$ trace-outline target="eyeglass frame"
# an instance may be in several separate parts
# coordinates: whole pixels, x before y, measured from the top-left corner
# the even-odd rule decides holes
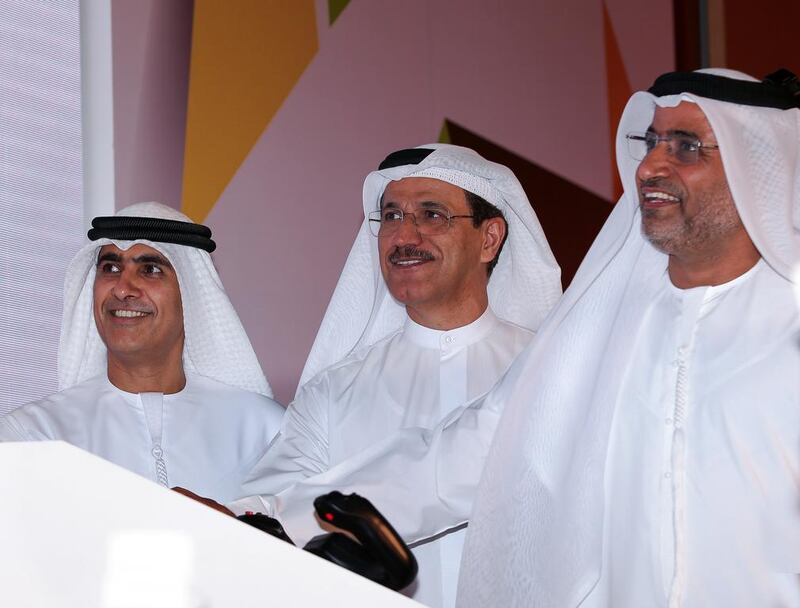
[[[393,208],[387,209],[380,209],[368,213],[367,218],[370,228],[370,233],[377,238],[384,236],[390,236],[400,229],[405,220],[406,216],[410,216],[416,229],[420,235],[427,236],[433,236],[446,233],[452,227],[452,219],[469,218],[475,218],[474,214],[467,215],[463,214],[451,214],[449,210],[445,209],[421,209],[421,211],[432,211],[444,215],[447,219],[445,225],[447,227],[438,232],[427,233],[420,226],[417,220],[417,213],[420,211],[412,212],[406,212],[399,208]],[[382,214],[387,211],[390,211],[401,214],[399,218],[396,222],[396,227],[392,232],[382,235],[379,233],[385,224],[382,218]],[[372,229],[373,223],[377,223],[377,232]]]
[[[681,152],[678,150],[673,150],[669,145],[667,152],[670,157],[675,158],[681,165],[692,165],[697,163],[700,159],[700,153],[701,149],[719,149],[719,144],[712,144],[703,142],[692,135],[676,133],[662,136],[650,131],[645,132],[629,132],[626,136],[628,152],[632,159],[639,161],[643,161],[660,143],[664,142],[669,144],[676,140],[683,139],[684,143],[688,143],[694,147],[689,152],[695,155],[694,160],[685,160],[680,157]],[[643,142],[645,145],[645,153],[641,158],[637,158],[632,149],[632,142]],[[655,142],[652,148],[647,149],[648,140]]]

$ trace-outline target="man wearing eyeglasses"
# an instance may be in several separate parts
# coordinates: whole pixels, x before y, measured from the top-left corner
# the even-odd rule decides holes
[[[349,256],[306,365],[300,390],[288,411],[281,433],[244,485],[243,495],[276,495],[295,482],[335,467],[347,469],[350,459],[400,428],[430,429],[493,386],[532,337],[533,333],[560,295],[560,273],[538,221],[519,182],[508,168],[486,160],[470,149],[434,144],[392,153],[366,178],[363,197],[365,219]],[[463,528],[415,550],[421,568],[418,580],[410,595],[432,606],[453,605],[463,534]],[[270,510],[257,496],[229,505],[235,512]],[[386,490],[398,483],[415,484],[402,467],[389,471]],[[378,489],[366,496],[380,508],[392,502]],[[468,450],[461,458],[464,467],[473,470],[481,465]],[[492,429],[486,429],[485,444],[491,440]]]
[[[459,589],[459,606],[554,606],[592,608],[659,606],[674,608],[800,606],[800,342],[800,317],[792,297],[792,274],[800,263],[800,80],[783,69],[760,82],[736,71],[665,74],[646,92],[635,93],[624,111],[617,140],[618,163],[625,192],[585,259],[577,276],[520,364],[515,366],[481,407],[505,407],[471,518]],[[449,429],[428,441],[444,441]]]
[[[653,121],[646,133],[631,133],[626,136],[631,157],[640,161],[636,174],[639,192],[642,230],[647,240],[658,250],[669,255],[669,275],[671,283],[680,289],[726,283],[753,267],[761,257],[744,226],[731,196],[713,131],[698,104],[683,102],[674,107],[660,107],[655,110]]]
[[[626,107],[617,136],[617,159],[625,192],[596,239],[569,288],[527,347],[492,391],[428,433],[402,430],[367,452],[351,470],[331,470],[325,478],[329,489],[345,488],[369,495],[397,467],[416,483],[392,480],[390,506],[384,513],[407,542],[429,537],[453,524],[470,519],[458,590],[458,607],[531,606],[598,608],[653,606],[686,608],[800,605],[800,513],[797,506],[800,463],[800,316],[792,294],[800,261],[800,79],[782,69],[759,81],[729,69],[662,75],[647,92],[635,93]],[[302,482],[280,495],[282,520],[299,521],[322,485]],[[486,466],[470,475],[462,461],[465,454]],[[491,449],[482,440],[493,425],[496,429]]]

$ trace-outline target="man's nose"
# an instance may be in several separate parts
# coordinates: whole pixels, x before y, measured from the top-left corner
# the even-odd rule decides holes
[[[417,243],[421,241],[421,237],[416,217],[413,213],[404,213],[403,220],[398,227],[394,237],[395,243],[399,243],[403,244],[410,243]]]
[[[637,177],[640,181],[665,176],[672,171],[674,161],[669,147],[671,142],[661,141],[652,149],[648,152],[638,166],[636,173]]]
[[[122,300],[129,298],[137,298],[141,296],[141,290],[139,282],[140,278],[136,272],[132,269],[126,269],[121,272],[113,287],[112,292],[117,299]]]

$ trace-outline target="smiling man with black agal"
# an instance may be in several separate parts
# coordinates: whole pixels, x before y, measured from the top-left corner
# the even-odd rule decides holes
[[[59,392],[20,408],[0,420],[0,440],[64,440],[161,484],[203,488],[208,495],[224,501],[234,498],[243,478],[278,430],[284,409],[270,398],[272,393],[247,336],[220,282],[209,253],[216,247],[208,228],[159,203],[140,203],[123,209],[114,217],[96,218],[88,235],[91,241],[73,258],[66,275],[62,327],[58,358]]]
[[[503,413],[472,512],[459,589],[460,606],[555,606],[571,608],[800,606],[800,318],[793,296],[793,272],[800,264],[800,79],[783,69],[760,80],[726,68],[661,75],[648,91],[635,92],[624,109],[617,137],[617,162],[625,191],[523,364],[515,367],[482,408],[502,403]]]
[[[457,409],[491,389],[534,335],[535,330],[560,295],[560,272],[536,216],[518,180],[508,168],[486,160],[470,149],[449,145],[434,144],[392,153],[366,179],[363,191],[364,220],[311,351],[295,401],[290,405],[282,431],[244,486],[244,495],[275,495],[297,481],[322,473],[336,465],[347,467],[348,460],[400,428],[433,428]],[[463,529],[415,549],[420,568],[416,586],[408,591],[415,599],[432,606],[453,606]],[[268,510],[258,496],[229,505],[236,512]],[[374,493],[366,497],[380,503],[381,496]]]

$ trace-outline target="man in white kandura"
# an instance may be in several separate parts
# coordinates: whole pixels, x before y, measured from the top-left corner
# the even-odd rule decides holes
[[[800,81],[783,70],[760,82],[736,71],[665,74],[646,92],[635,93],[625,109],[617,138],[617,157],[625,192],[544,331],[542,346],[533,348],[493,397],[506,405],[478,494],[458,595],[462,606],[656,607],[687,608],[800,606],[800,317],[792,296],[792,272],[800,262]]]
[[[320,474],[338,464],[346,468],[348,459],[402,427],[432,428],[468,402],[489,391],[531,339],[536,328],[560,296],[560,272],[537,219],[518,180],[508,168],[486,160],[471,150],[457,146],[433,144],[393,153],[365,180],[363,198],[365,218],[327,311],[305,369],[301,386],[276,440],[243,487],[244,495],[275,495],[302,478]],[[460,529],[414,549],[420,568],[418,580],[407,593],[431,606],[453,606],[464,530]],[[232,504],[234,511],[265,511],[264,503],[258,497]],[[406,474],[400,468],[386,478],[387,485]],[[378,505],[383,504],[379,490],[367,496]]]
[[[158,203],[140,203],[123,209],[115,217],[95,218],[88,237],[93,241],[80,250],[67,269],[64,296],[64,309],[58,359],[59,392],[19,408],[0,419],[0,441],[64,440],[161,484],[195,487],[223,502],[235,498],[242,481],[279,428],[283,408],[271,399],[271,391],[248,339],[220,281],[209,254],[215,247],[209,228],[192,223],[185,215]]]
[[[331,489],[380,496],[377,506],[407,542],[422,540],[469,519],[457,603],[461,607],[639,608],[643,606],[686,608],[800,605],[800,490],[800,319],[791,278],[800,264],[800,81],[783,70],[760,82],[734,71],[662,75],[648,92],[635,93],[622,116],[616,153],[625,192],[593,245],[565,295],[495,389],[432,430],[403,429],[339,467],[295,485],[264,503],[300,540],[314,534],[311,502]]]

